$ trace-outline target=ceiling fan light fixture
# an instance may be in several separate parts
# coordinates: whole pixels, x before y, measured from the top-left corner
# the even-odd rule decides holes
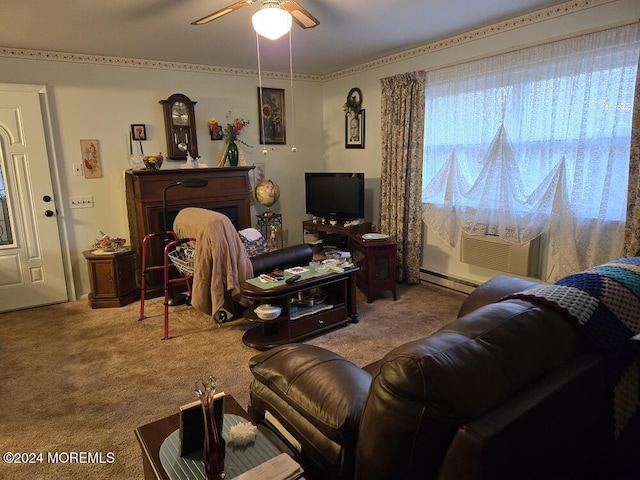
[[[277,0],[263,0],[262,6],[252,17],[252,23],[255,31],[260,35],[272,40],[276,40],[290,31],[292,24],[292,18],[290,13],[282,7]]]

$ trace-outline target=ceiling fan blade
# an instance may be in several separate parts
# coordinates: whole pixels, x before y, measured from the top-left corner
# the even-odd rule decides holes
[[[210,22],[225,15],[241,8],[249,4],[254,3],[255,0],[240,0],[235,3],[228,6],[204,17],[190,23],[193,25],[202,25]]]
[[[281,5],[291,14],[294,21],[301,27],[306,29],[316,27],[320,22],[297,2],[293,0],[288,1],[283,1]]]

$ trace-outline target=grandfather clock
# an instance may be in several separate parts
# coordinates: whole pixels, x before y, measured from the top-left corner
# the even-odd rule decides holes
[[[188,153],[194,158],[198,158],[198,152],[194,108],[196,102],[192,102],[186,95],[179,93],[175,93],[165,100],[159,102],[163,107],[167,145],[167,158],[173,160],[186,160]]]

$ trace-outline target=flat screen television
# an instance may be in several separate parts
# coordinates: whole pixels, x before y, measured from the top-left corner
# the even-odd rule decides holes
[[[364,173],[313,172],[305,172],[305,181],[306,213],[319,217],[340,220],[352,220],[364,218],[364,198],[365,194],[364,181]]]

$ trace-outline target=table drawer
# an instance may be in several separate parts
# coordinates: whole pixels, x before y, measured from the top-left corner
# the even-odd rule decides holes
[[[291,337],[295,337],[305,335],[335,324],[345,320],[347,314],[345,304],[335,306],[333,309],[321,312],[294,320],[291,321]]]

